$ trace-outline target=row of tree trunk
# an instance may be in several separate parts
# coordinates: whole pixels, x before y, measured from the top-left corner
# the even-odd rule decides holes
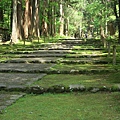
[[[11,18],[12,24],[12,30],[11,41],[15,43],[16,43],[18,39],[28,39],[29,37],[33,37],[33,36],[37,37],[44,36],[49,36],[47,35],[54,36],[56,33],[56,31],[60,33],[60,35],[63,35],[64,31],[64,16],[62,0],[58,1],[54,0],[25,0],[25,2],[22,1],[24,0],[12,0],[12,20]],[[57,21],[59,21],[59,24],[57,24]]]

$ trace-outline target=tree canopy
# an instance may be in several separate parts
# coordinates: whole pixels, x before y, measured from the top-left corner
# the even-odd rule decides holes
[[[71,36],[82,38],[86,37],[90,38],[94,37],[100,38],[104,38],[108,36],[113,36],[117,38],[119,43],[120,43],[120,10],[119,8],[120,4],[118,0],[8,0],[0,0],[0,28],[3,29],[8,29],[8,31],[11,36],[12,42],[17,42],[16,38],[17,39],[26,39],[30,37],[31,36],[37,37],[48,36],[54,36],[58,34],[60,35]]]

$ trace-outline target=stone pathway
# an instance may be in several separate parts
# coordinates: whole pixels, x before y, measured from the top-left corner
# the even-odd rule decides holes
[[[26,73],[27,71],[27,73],[31,72],[32,74],[32,70],[34,72],[40,71],[44,71],[47,70],[55,64],[53,64],[49,63],[51,64],[43,64],[45,63],[41,64],[39,64],[35,63],[37,64],[31,63],[25,63],[27,62],[23,63],[18,63],[20,62],[16,63],[0,63],[0,72],[19,72]]]
[[[91,47],[89,41],[88,43],[86,42],[90,47],[87,49],[87,47],[85,48],[74,48],[76,44],[77,45],[86,45],[84,40],[65,40],[64,41],[60,43],[56,43],[42,44],[41,47],[35,48],[37,47],[32,48],[18,49],[15,51],[10,51],[6,52],[0,55],[2,56],[6,56],[10,59],[1,62],[0,65],[0,111],[1,111],[8,106],[14,103],[16,100],[25,95],[26,90],[31,84],[40,79],[49,73],[49,74],[58,73],[56,74],[64,73],[62,69],[60,72],[60,69],[59,69],[55,71],[51,71],[51,67],[58,63],[73,64],[77,63],[82,64],[90,63],[94,64],[98,62],[99,63],[106,64],[109,62],[105,60],[100,60],[100,57],[106,57],[106,54],[101,54],[103,49],[99,48],[93,48]],[[68,71],[68,74],[75,73],[80,73],[85,72],[85,70],[81,71],[72,69],[73,70],[65,71],[66,74]],[[93,52],[91,54],[87,53],[84,52],[84,50],[90,50]],[[14,57],[7,54],[9,53],[15,55],[15,59]],[[83,53],[82,54],[77,52],[78,51],[83,51]],[[58,89],[58,87],[62,88],[62,86],[56,86]],[[83,86],[76,86],[82,88],[83,90]],[[102,67],[97,68],[103,70]],[[69,87],[73,89],[73,85]],[[95,51],[97,51],[98,54],[95,54]],[[71,51],[74,50],[76,51]],[[65,59],[68,58],[67,60]],[[77,59],[80,58],[82,59]],[[34,88],[37,89],[39,88]]]
[[[1,90],[4,89],[2,90],[7,89],[22,88],[27,88],[25,87],[31,85],[31,84],[39,79],[40,79],[46,75],[47,74],[41,74],[43,73],[39,74],[37,74],[33,73],[35,74],[25,73],[0,73],[0,88]]]
[[[70,51],[68,50],[64,50],[65,45],[64,44],[61,48],[61,44],[47,44],[49,45],[47,49],[49,48],[52,49],[52,51],[48,50],[43,50],[46,49],[45,46],[42,50],[34,49],[30,51],[29,52],[30,48],[23,52],[21,49],[18,49],[18,51],[10,51],[6,52],[3,54],[0,55],[2,56],[6,56],[10,58],[10,59],[11,60],[2,61],[0,64],[0,104],[0,111],[2,114],[2,110],[6,108],[8,106],[14,103],[16,100],[25,95],[24,91],[26,91],[27,87],[28,87],[33,83],[38,80],[39,80],[46,75],[48,74],[42,72],[47,70],[51,67],[55,65],[52,63],[55,63],[62,57],[66,55],[66,53],[70,53]],[[6,54],[12,54],[16,56],[15,58],[11,58],[12,57]],[[62,52],[61,50],[54,50],[58,46],[59,49],[63,48]],[[68,48],[69,47],[65,48],[68,49]],[[17,92],[19,93],[16,93]]]

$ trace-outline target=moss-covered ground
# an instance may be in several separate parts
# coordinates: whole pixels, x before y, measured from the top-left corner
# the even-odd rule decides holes
[[[48,87],[46,88],[56,85],[63,85],[67,87],[68,86],[72,84],[81,84],[86,86],[87,87],[100,87],[105,86],[109,87],[120,84],[120,74],[118,71],[117,73],[113,73],[99,74],[79,74],[81,75],[77,74],[76,75],[70,74],[58,74],[48,75],[43,78],[40,80],[34,83],[34,85],[38,85],[44,87]]]
[[[95,94],[81,93],[71,93],[67,94],[52,94],[34,95],[27,95],[23,98],[19,99],[16,103],[4,110],[3,114],[0,115],[0,119],[3,120],[49,120],[95,120],[119,120],[120,116],[120,93],[99,93]]]
[[[62,120],[115,120],[119,120],[120,118],[120,92],[99,92],[95,93],[85,92],[79,93],[81,92],[73,92],[69,93],[55,94],[47,93],[39,95],[32,94],[28,94],[21,98],[12,105],[3,110],[2,114],[0,114],[0,120]],[[96,59],[100,59],[100,56],[104,56],[104,60],[108,61],[108,63],[109,64],[102,64],[104,63],[98,64],[91,63],[83,64],[77,64],[79,63],[73,64],[61,63],[61,61],[58,61],[55,66],[50,69],[51,70],[67,71],[82,70],[103,70],[104,72],[103,73],[99,72],[95,73],[90,73],[88,72],[84,74],[50,74],[44,77],[33,84],[30,86],[34,85],[38,85],[44,87],[50,87],[56,85],[61,85],[68,86],[72,84],[81,84],[87,87],[91,87],[108,86],[108,87],[115,86],[120,84],[120,64],[119,60],[120,56],[120,48],[118,45],[117,50],[117,63],[116,65],[112,65],[109,61],[112,61],[112,52],[110,58],[107,57],[107,51],[105,50],[95,51],[87,50],[81,50],[79,49],[82,48],[95,48],[95,46],[87,46],[82,44],[81,46],[77,46],[77,45],[72,48],[76,48],[80,50],[72,50],[76,54],[68,54],[67,53],[66,58],[62,58],[62,60],[74,60],[72,61],[78,60],[80,59],[76,56],[83,55],[99,55]],[[24,47],[23,42],[18,45],[1,45],[0,50],[0,61],[10,60],[10,59],[14,58],[19,57],[18,54],[10,53],[16,51],[20,51],[22,50],[23,52],[35,50],[34,48],[41,48],[47,46],[47,45],[40,43],[35,42],[31,43],[27,43]],[[111,70],[116,70],[115,72],[104,71],[106,69]],[[85,59],[90,59],[89,57],[85,57]],[[44,41],[48,43],[48,40]],[[51,41],[53,40],[51,37]],[[95,59],[94,57],[92,58]]]

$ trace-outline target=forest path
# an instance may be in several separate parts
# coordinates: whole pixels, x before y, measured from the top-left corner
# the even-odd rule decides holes
[[[17,51],[8,51],[2,55],[0,56],[6,56],[8,59],[4,61],[1,61],[0,66],[0,91],[1,89],[0,96],[0,111],[2,110],[13,103],[20,97],[21,97],[26,94],[27,89],[31,90],[32,86],[33,83],[41,79],[48,74],[65,74],[63,75],[72,74],[93,74],[107,72],[111,73],[116,72],[116,69],[114,69],[108,65],[108,63],[112,63],[111,59],[107,59],[107,54],[105,50],[101,47],[101,45],[100,41],[96,41],[70,40],[60,40],[60,43],[45,43],[39,46],[39,45],[32,48],[31,47],[27,48],[19,48],[15,50]],[[71,87],[82,87],[80,86],[74,86],[74,85]],[[14,57],[10,55],[11,54],[15,55],[14,56]],[[40,89],[36,88],[34,88],[38,90]],[[55,82],[54,85],[56,85]],[[62,63],[62,68],[61,66]]]

